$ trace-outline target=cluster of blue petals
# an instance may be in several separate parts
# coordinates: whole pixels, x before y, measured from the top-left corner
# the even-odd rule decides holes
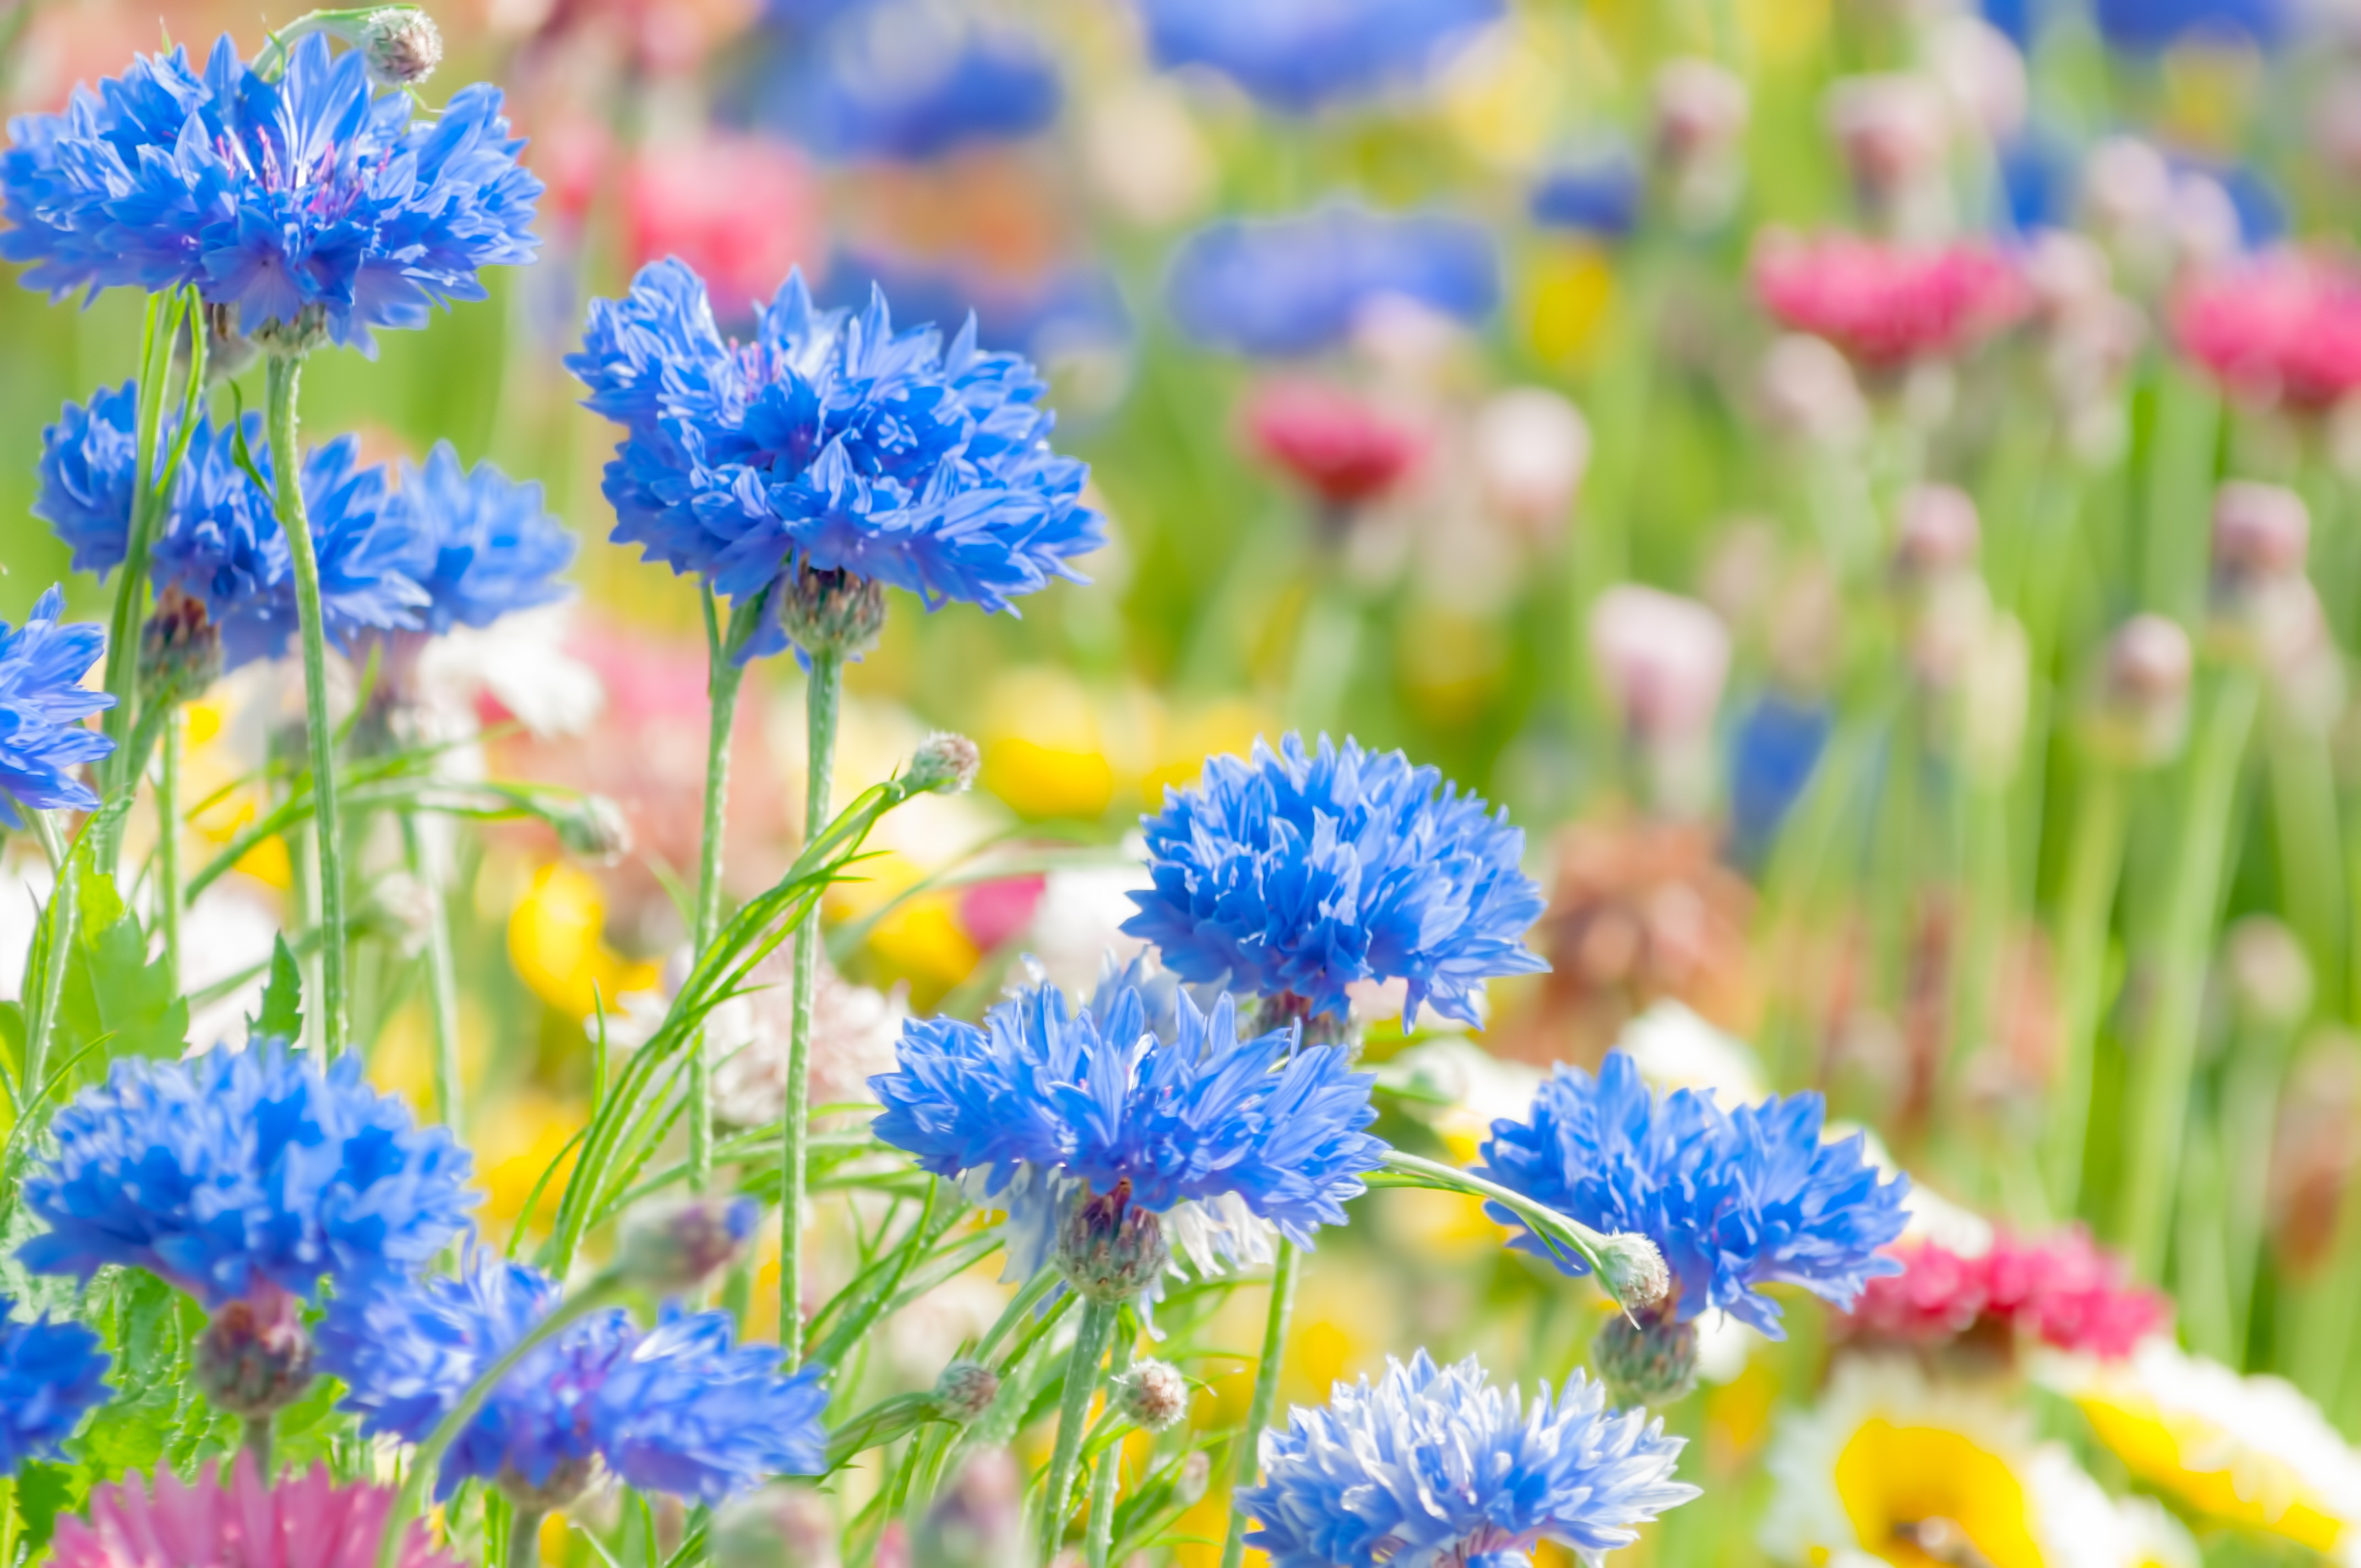
[[[1661,1248],[1675,1277],[1680,1320],[1719,1309],[1773,1339],[1783,1337],[1780,1306],[1758,1288],[1787,1283],[1846,1309],[1869,1279],[1901,1268],[1879,1250],[1899,1236],[1906,1223],[1906,1178],[1881,1180],[1859,1135],[1823,1142],[1824,1101],[1810,1091],[1724,1111],[1710,1093],[1684,1089],[1662,1096],[1652,1091],[1626,1053],[1610,1052],[1597,1077],[1563,1066],[1539,1091],[1527,1122],[1495,1121],[1479,1171],[1491,1179],[1597,1229],[1644,1234]],[[1586,1266],[1528,1232],[1512,1244],[1580,1274]],[[1504,1223],[1518,1223],[1508,1209],[1490,1204],[1488,1211]]]
[[[75,767],[110,755],[115,742],[80,721],[114,705],[113,696],[87,689],[81,684],[104,650],[104,632],[94,624],[63,622],[64,601],[61,590],[54,586],[39,598],[23,626],[13,629],[0,620],[0,823],[16,829],[23,826],[17,808],[93,810],[100,804],[95,793],[72,773]]]
[[[1276,752],[1257,740],[1251,760],[1213,756],[1198,785],[1167,792],[1163,811],[1144,820],[1152,886],[1130,895],[1139,908],[1122,929],[1156,945],[1164,963],[1186,980],[1268,997],[1295,994],[1318,1013],[1345,1017],[1354,981],[1407,981],[1406,1021],[1422,1005],[1477,1025],[1476,993],[1486,979],[1546,969],[1521,938],[1544,908],[1538,886],[1519,869],[1524,836],[1474,795],[1462,795],[1433,768],[1413,767],[1400,752],[1371,753],[1348,738],[1340,750],[1323,735],[1313,753],[1292,733]]]
[[[1374,1120],[1370,1075],[1352,1071],[1346,1056],[1331,1046],[1298,1049],[1293,1029],[1240,1040],[1230,997],[1203,1012],[1176,988],[1144,989],[1137,966],[1105,981],[1089,1006],[1076,1013],[1058,986],[1044,983],[989,1010],[982,1029],[952,1018],[910,1021],[897,1047],[898,1070],[869,1080],[885,1111],[873,1124],[880,1139],[912,1153],[921,1168],[949,1179],[977,1172],[983,1195],[1003,1196],[1033,1173],[1054,1173],[1105,1194],[1128,1182],[1130,1201],[1155,1212],[1234,1194],[1254,1214],[1306,1245],[1317,1227],[1344,1222],[1343,1202],[1365,1190],[1360,1178],[1381,1164],[1386,1146],[1364,1131]],[[1034,1232],[1047,1217],[1012,1212],[1018,1232]]]
[[[1502,0],[1138,0],[1153,57],[1161,67],[1202,66],[1227,77],[1260,104],[1289,114],[1308,114],[1330,103],[1417,84],[1444,60],[1454,46],[1503,14]]]
[[[1384,1565],[1523,1567],[1539,1540],[1567,1546],[1589,1568],[1638,1538],[1635,1528],[1700,1494],[1673,1475],[1685,1440],[1669,1436],[1643,1410],[1609,1411],[1602,1388],[1579,1373],[1556,1399],[1544,1384],[1529,1409],[1515,1392],[1490,1386],[1475,1358],[1441,1369],[1421,1350],[1407,1365],[1392,1359],[1378,1383],[1337,1384],[1326,1408],[1292,1409],[1289,1426],[1262,1438],[1263,1484],[1239,1492],[1239,1508],[1260,1524],[1246,1542],[1269,1553],[1273,1568],[1379,1568]]]
[[[314,33],[296,45],[279,81],[258,75],[225,35],[200,73],[184,50],[137,60],[124,76],[76,93],[64,114],[19,116],[9,125],[11,147],[0,159],[0,257],[31,265],[24,281],[56,294],[123,286],[153,291],[192,283],[209,303],[234,308],[240,331],[295,322],[314,309],[333,339],[369,349],[373,329],[423,326],[431,304],[484,298],[481,267],[530,262],[536,248],[531,227],[541,183],[519,164],[496,90],[482,83],[461,89],[433,120],[421,120],[408,93],[374,92],[359,51],[332,54],[326,36]]]
[[[1471,323],[1490,316],[1500,298],[1499,263],[1492,239],[1480,225],[1437,214],[1390,214],[1339,204],[1281,219],[1223,221],[1195,233],[1177,248],[1168,280],[1169,306],[1180,330],[1201,344],[1257,356],[1284,357],[1314,353],[1344,341],[1370,305],[1388,295],[1406,299]]]
[[[2301,13],[2286,0],[2092,0],[2092,16],[2106,43],[2118,50],[2137,55],[2156,55],[2179,43],[2195,41],[2233,46],[2246,44],[2271,49],[2286,41]]]
[[[556,579],[575,557],[576,541],[561,521],[547,510],[540,482],[511,480],[488,462],[466,469],[448,442],[438,442],[423,466],[404,463],[401,486],[388,505],[413,551],[402,569],[424,592],[423,630],[439,635],[461,625],[483,629],[510,612],[559,600],[567,591]]]
[[[716,324],[704,284],[687,266],[671,258],[642,269],[624,300],[594,302],[584,349],[566,362],[591,390],[586,405],[626,428],[603,487],[620,519],[613,536],[743,604],[761,595],[766,623],[746,649],[749,656],[785,648],[776,620],[785,592],[767,592],[796,567],[851,574],[917,593],[931,607],[957,599],[996,612],[1058,578],[1083,581],[1067,563],[1104,543],[1104,521],[1080,500],[1086,467],[1049,448],[1053,416],[1038,404],[1046,387],[1023,358],[978,351],[972,320],[947,348],[932,328],[895,333],[882,292],[859,314],[818,310],[797,273],[759,313],[753,341],[725,340]]]
[[[445,1497],[464,1479],[519,1481],[533,1488],[579,1485],[596,1458],[632,1486],[714,1502],[780,1474],[814,1475],[826,1468],[819,1369],[781,1376],[774,1346],[734,1347],[727,1313],[669,1314],[653,1332],[642,1332],[620,1309],[588,1314],[531,1351],[496,1387],[445,1455],[436,1494]],[[557,1282],[537,1269],[478,1251],[461,1273],[345,1296],[332,1302],[317,1332],[318,1364],[349,1387],[346,1406],[361,1416],[364,1433],[423,1442],[479,1375],[558,1308],[563,1293]]]
[[[400,1099],[379,1093],[362,1079],[360,1057],[349,1054],[324,1068],[315,1055],[267,1040],[181,1060],[117,1059],[104,1083],[81,1092],[50,1124],[55,1152],[25,1179],[24,1202],[49,1229],[23,1245],[17,1256],[29,1270],[88,1278],[107,1264],[143,1268],[170,1280],[214,1308],[270,1287],[309,1300],[327,1276],[342,1293],[410,1277],[466,1228],[469,1157],[441,1126],[419,1128]]]
[[[15,1300],[0,1294],[0,1476],[14,1475],[27,1460],[56,1458],[85,1413],[111,1397],[103,1378],[111,1364],[97,1334],[79,1323],[50,1321],[46,1315],[31,1323],[14,1321]]]
[[[1626,148],[1613,148],[1559,164],[1542,174],[1529,193],[1528,209],[1535,224],[1613,240],[1629,236],[1640,220],[1644,184],[1638,163]]]
[[[878,0],[833,16],[796,60],[774,72],[764,89],[764,115],[827,159],[926,161],[968,145],[1020,139],[1047,129],[1061,111],[1063,90],[1053,59],[1039,39],[1018,26],[923,0]]]

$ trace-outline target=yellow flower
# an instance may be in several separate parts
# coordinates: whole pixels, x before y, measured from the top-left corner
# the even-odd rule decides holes
[[[1615,282],[1608,257],[1598,247],[1578,238],[1548,242],[1537,251],[1525,284],[1527,329],[1533,351],[1547,363],[1563,364],[1581,358],[1594,345],[1614,301]]]
[[[603,944],[604,900],[597,881],[576,866],[554,861],[536,870],[527,891],[512,909],[508,925],[508,945],[513,966],[531,990],[550,1005],[575,1017],[588,1017],[602,997],[610,1004],[625,992],[651,990],[659,982],[658,965],[626,959]]]
[[[575,1157],[566,1146],[587,1118],[584,1106],[535,1091],[528,1091],[496,1104],[487,1104],[474,1121],[478,1129],[477,1152],[488,1197],[487,1217],[501,1229],[518,1223],[546,1223],[554,1214]],[[526,1203],[563,1150],[564,1159],[546,1183],[531,1216],[525,1215]]]
[[[1208,756],[1223,753],[1246,756],[1257,736],[1277,734],[1269,715],[1252,704],[1234,697],[1169,717],[1159,728],[1153,756],[1138,778],[1142,801],[1151,809],[1160,808],[1166,787],[1186,787],[1199,781]]]
[[[1007,671],[996,679],[984,705],[983,784],[985,789],[1027,818],[1094,817],[1104,814],[1114,799],[1114,774],[1089,693],[1078,679],[1060,670],[1038,667]]]

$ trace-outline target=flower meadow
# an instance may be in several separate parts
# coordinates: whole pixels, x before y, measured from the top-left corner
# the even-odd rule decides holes
[[[18,0],[0,20],[0,1568],[2201,1568],[2361,1564],[2361,738],[2347,653],[2361,628],[2361,26],[2334,6],[2223,0],[452,0],[265,15],[201,0]]]

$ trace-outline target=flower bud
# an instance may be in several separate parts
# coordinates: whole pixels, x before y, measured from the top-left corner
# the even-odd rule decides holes
[[[760,1213],[759,1204],[747,1198],[702,1197],[642,1203],[624,1218],[615,1266],[636,1288],[657,1297],[678,1297],[695,1290],[719,1271],[743,1256]]]
[[[1948,148],[1950,119],[1941,89],[1928,79],[1906,74],[1858,76],[1836,82],[1829,91],[1825,116],[1846,161],[1857,199],[1867,211],[1881,217],[1901,218],[1931,187],[1940,200],[1939,177]]]
[[[927,738],[914,753],[907,778],[913,788],[919,792],[964,793],[972,787],[980,769],[981,752],[975,742],[961,734],[939,730]]]
[[[215,1310],[195,1346],[193,1373],[199,1387],[214,1407],[243,1418],[266,1417],[298,1399],[312,1381],[313,1347],[302,1325],[297,1298],[267,1284],[251,1299],[233,1299]]]
[[[571,853],[602,865],[613,865],[631,850],[632,839],[629,822],[615,801],[599,795],[585,795],[551,817],[562,847]]]
[[[1697,1333],[1694,1323],[1676,1321],[1669,1305],[1633,1315],[1619,1315],[1609,1320],[1593,1343],[1590,1358],[1615,1404],[1621,1407],[1670,1404],[1686,1396],[1695,1385],[1697,1361]]]
[[[148,702],[175,707],[201,697],[222,674],[223,654],[218,629],[211,623],[204,601],[186,593],[176,584],[168,584],[158,595],[156,607],[141,630],[139,687]]]
[[[1626,1312],[1640,1313],[1660,1306],[1673,1293],[1673,1279],[1664,1257],[1652,1239],[1635,1233],[1614,1233],[1606,1236],[1600,1250],[1602,1281]]]
[[[964,1358],[952,1361],[939,1376],[931,1396],[936,1409],[948,1420],[963,1425],[978,1420],[997,1396],[1002,1384],[997,1373],[979,1363]]]
[[[1603,594],[1592,608],[1589,629],[1591,649],[1608,694],[1631,732],[1649,740],[1696,734],[1709,726],[1720,699],[1730,655],[1730,637],[1719,618],[1700,603],[1636,584],[1622,584]]]
[[[1131,1203],[1129,1181],[1122,1179],[1109,1194],[1087,1194],[1071,1206],[1060,1225],[1052,1263],[1083,1298],[1110,1305],[1135,1302],[1170,1266],[1170,1252],[1159,1217],[1152,1212]]]
[[[1923,581],[1951,575],[1972,565],[1980,542],[1980,521],[1975,502],[1962,490],[1951,485],[1929,483],[1913,486],[1900,500],[1895,569],[1905,580]]]
[[[925,1568],[1019,1568],[1032,1561],[1025,1527],[1023,1477],[1014,1459],[1004,1450],[975,1453],[937,1499],[911,1536],[909,1561]]]
[[[2313,996],[2313,979],[2311,963],[2301,942],[2284,924],[2266,915],[2245,916],[2230,928],[2225,943],[2225,967],[2232,992],[2242,1015],[2264,1028],[2285,1029],[2301,1022],[2309,1014]]]
[[[712,1520],[710,1559],[717,1568],[840,1568],[835,1514],[827,1498],[807,1484],[774,1483],[727,1502]]]
[[[1170,1363],[1152,1359],[1139,1362],[1113,1381],[1114,1406],[1122,1416],[1151,1432],[1160,1432],[1178,1423],[1187,1412],[1190,1400],[1189,1381]]]
[[[883,584],[846,570],[820,571],[800,562],[784,589],[785,598],[780,609],[782,625],[787,636],[807,652],[830,652],[841,657],[856,657],[873,647],[882,630],[885,611]]]
[[[423,11],[407,5],[382,9],[368,16],[359,26],[356,44],[365,58],[368,77],[379,86],[412,87],[427,80],[443,59],[443,39],[434,21]]]
[[[1487,500],[1501,516],[1539,532],[1548,532],[1562,525],[1578,490],[1592,455],[1592,435],[1581,412],[1565,396],[1545,388],[1521,386],[1489,398],[1477,413],[1473,434],[1476,466]]]
[[[1202,1449],[1188,1453],[1174,1479],[1172,1492],[1174,1501],[1185,1508],[1202,1501],[1210,1490],[1212,1473],[1212,1457]]]
[[[2213,514],[2213,555],[2216,581],[2228,586],[2241,586],[2285,576],[2301,570],[2308,549],[2310,521],[2308,509],[2300,496],[2286,488],[2251,481],[2230,480],[2217,489]]]
[[[2144,613],[2120,628],[2109,643],[2093,721],[2092,742],[2122,765],[2148,766],[2177,755],[2186,734],[2193,657],[2190,638],[2178,623],[2160,616]]]
[[[1666,61],[1654,77],[1653,94],[1654,143],[1658,158],[1675,170],[1730,151],[1745,129],[1751,107],[1748,90],[1743,81],[1721,65],[1695,57]]]
[[[2044,228],[2034,236],[2024,255],[2022,273],[2033,302],[2033,320],[2046,331],[2053,331],[2080,313],[2112,297],[2112,269],[2105,252],[2091,238],[2069,230]]]

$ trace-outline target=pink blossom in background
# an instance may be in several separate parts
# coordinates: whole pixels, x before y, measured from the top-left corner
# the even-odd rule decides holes
[[[2260,401],[2281,400],[2307,412],[2328,409],[2361,385],[2361,270],[2324,255],[2283,247],[2233,267],[2199,275],[2183,286],[2173,308],[2173,330],[2180,348],[2228,389]]]
[[[1890,244],[1842,233],[1806,238],[1774,230],[1758,247],[1752,270],[1757,292],[1766,310],[1784,326],[1828,340],[1865,370],[1893,372],[1917,359],[1959,353],[2025,313],[2028,292],[2015,268],[1985,245],[1965,242],[1943,246]]]
[[[1841,1326],[1852,1337],[1929,1343],[1952,1339],[1988,1321],[2058,1350],[2116,1360],[2127,1355],[2140,1340],[2167,1324],[2169,1306],[2159,1293],[2130,1282],[2122,1262],[2076,1226],[2035,1243],[2003,1233],[1982,1255],[1965,1255],[1928,1242],[1895,1247],[1891,1254],[1905,1265],[1904,1273],[1872,1280]]]
[[[91,1492],[87,1520],[69,1516],[60,1519],[49,1561],[58,1568],[374,1568],[379,1534],[395,1494],[390,1489],[358,1484],[340,1486],[332,1483],[325,1465],[283,1476],[270,1488],[260,1485],[251,1455],[239,1453],[229,1486],[216,1484],[214,1464],[207,1463],[193,1484],[180,1481],[166,1462],[149,1483],[136,1474]],[[456,1559],[431,1549],[423,1524],[412,1523],[396,1561],[400,1568],[457,1568]]]
[[[981,950],[993,951],[1023,933],[1031,923],[1047,884],[1047,877],[1036,874],[977,883],[964,890],[958,901],[960,925]]]
[[[1246,435],[1257,453],[1333,508],[1352,508],[1381,498],[1406,480],[1424,460],[1428,446],[1427,433],[1350,391],[1305,378],[1268,381],[1253,394],[1246,413]]]
[[[754,304],[768,302],[793,268],[801,264],[811,278],[823,249],[819,189],[805,160],[786,145],[765,137],[709,133],[693,140],[657,142],[636,152],[626,182],[630,240],[634,267],[672,255],[689,264],[707,282],[716,314],[726,319],[750,316]]]

